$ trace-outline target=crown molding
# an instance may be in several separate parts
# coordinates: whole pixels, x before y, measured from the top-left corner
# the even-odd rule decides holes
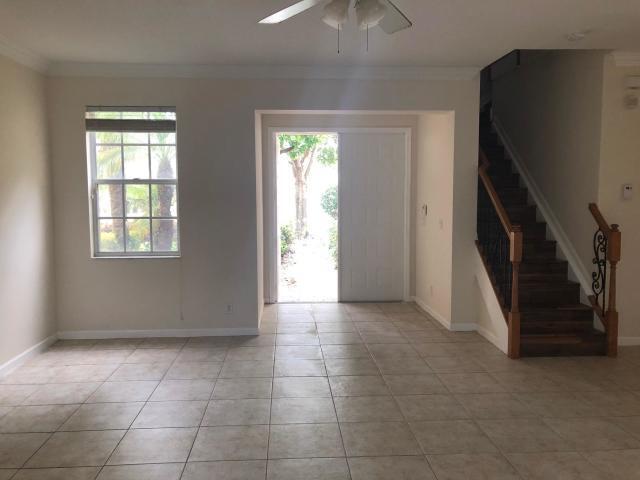
[[[474,67],[388,67],[286,66],[258,65],[252,66],[212,65],[134,64],[57,62],[50,64],[47,73],[52,76],[108,77],[159,78],[202,78],[225,79],[322,79],[326,80],[339,79],[386,80],[469,80],[474,78],[480,73],[480,68]]]
[[[42,73],[46,72],[49,66],[49,61],[43,57],[27,49],[15,45],[10,42],[4,37],[0,36],[0,55],[8,58],[22,65]]]
[[[640,66],[640,51],[634,51],[636,52],[628,51],[613,51],[612,54],[616,66],[621,67],[635,67]]]

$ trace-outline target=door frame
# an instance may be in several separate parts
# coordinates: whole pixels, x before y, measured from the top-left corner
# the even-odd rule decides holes
[[[279,267],[280,263],[278,259],[279,245],[277,207],[277,144],[276,135],[283,132],[305,134],[320,133],[318,134],[335,133],[339,136],[343,133],[400,133],[405,135],[405,163],[403,241],[404,245],[403,260],[403,301],[410,301],[410,277],[411,243],[410,239],[411,223],[412,146],[412,129],[408,127],[350,127],[344,128],[279,126],[268,128],[267,149],[267,159],[263,164],[264,172],[263,212],[264,216],[264,302],[270,304],[278,303]],[[340,242],[338,242],[338,302],[343,301],[340,297],[340,280],[339,267],[341,263]],[[340,138],[338,138],[338,163],[342,156]],[[341,235],[341,223],[338,219],[338,239]],[[340,212],[340,200],[338,196],[338,212]]]

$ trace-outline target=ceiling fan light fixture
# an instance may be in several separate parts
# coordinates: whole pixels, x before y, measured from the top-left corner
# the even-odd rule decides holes
[[[362,30],[378,25],[387,12],[387,8],[378,0],[358,0],[355,6],[358,27]]]
[[[350,2],[350,0],[333,0],[324,7],[324,15],[322,19],[326,24],[336,29],[340,29],[348,20],[348,13]]]

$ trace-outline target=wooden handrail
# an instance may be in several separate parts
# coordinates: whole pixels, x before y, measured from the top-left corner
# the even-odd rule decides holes
[[[510,221],[509,216],[499,196],[487,171],[491,165],[484,151],[480,147],[479,152],[479,162],[478,175],[484,186],[491,202],[510,242],[509,249],[509,260],[512,265],[511,278],[510,307],[505,316],[508,327],[508,354],[510,358],[520,358],[520,346],[521,316],[519,308],[519,274],[523,253],[523,233],[520,225],[514,224]],[[483,260],[486,270],[491,274],[488,264]]]
[[[489,195],[489,197],[504,228],[506,233],[510,235],[515,230],[503,205],[487,172],[490,163],[482,149],[479,150],[480,157],[480,164],[478,173]]]
[[[597,225],[599,231],[605,236],[605,241],[598,242],[598,232],[594,238],[594,252],[596,256],[594,263],[600,271],[593,274],[594,281],[594,294],[588,297],[594,311],[603,323],[607,337],[607,355],[612,356],[617,356],[618,328],[618,315],[616,301],[617,277],[617,265],[621,257],[621,233],[617,224],[609,225],[595,203],[589,203],[589,209]],[[607,278],[607,265],[602,266],[598,254],[602,244],[606,246],[605,258],[608,265],[609,274]],[[602,305],[598,302],[601,294],[603,295]],[[599,289],[595,285],[599,285]]]

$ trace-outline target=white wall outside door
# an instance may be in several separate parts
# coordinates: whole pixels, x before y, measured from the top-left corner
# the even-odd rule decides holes
[[[340,132],[339,141],[339,211],[340,287],[339,297],[341,301],[399,301],[405,298],[407,259],[406,231],[407,219],[407,133],[376,131]]]

